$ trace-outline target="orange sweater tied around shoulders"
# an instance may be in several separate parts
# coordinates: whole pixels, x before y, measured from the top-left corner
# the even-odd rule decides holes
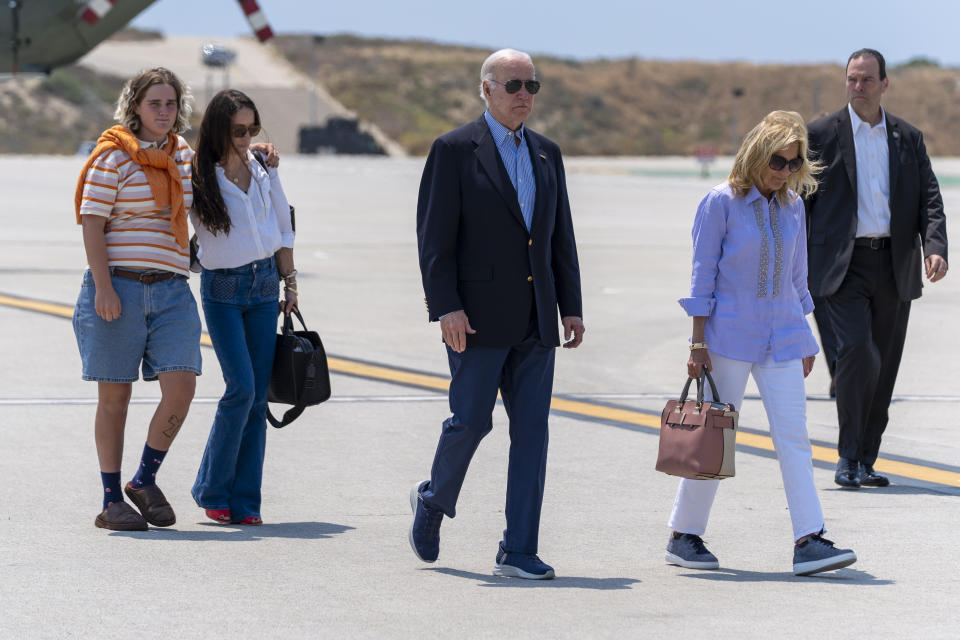
[[[156,204],[158,208],[171,207],[171,225],[177,244],[182,248],[188,247],[188,231],[181,174],[174,158],[178,145],[178,135],[169,133],[163,149],[143,149],[135,135],[123,126],[117,125],[102,133],[95,148],[80,173],[75,194],[75,204],[77,225],[81,223],[80,211],[85,180],[88,171],[98,157],[105,151],[118,149],[126,152],[144,171]]]

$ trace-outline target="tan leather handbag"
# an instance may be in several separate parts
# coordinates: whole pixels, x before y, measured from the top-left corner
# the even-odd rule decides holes
[[[668,474],[693,479],[721,479],[735,476],[734,454],[738,413],[732,404],[720,401],[714,382],[705,366],[701,378],[697,380],[697,400],[687,400],[690,385],[695,379],[689,378],[684,386],[679,399],[668,401],[662,412],[658,456],[655,469]],[[704,385],[709,382],[712,392],[713,402],[704,402]]]

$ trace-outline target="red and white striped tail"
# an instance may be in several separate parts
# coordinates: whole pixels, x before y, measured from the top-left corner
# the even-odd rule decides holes
[[[81,11],[81,18],[89,24],[94,25],[107,13],[111,10],[117,0],[89,0]]]
[[[269,25],[263,12],[260,8],[255,0],[238,0],[251,27],[260,42],[265,42],[274,36],[273,32]]]

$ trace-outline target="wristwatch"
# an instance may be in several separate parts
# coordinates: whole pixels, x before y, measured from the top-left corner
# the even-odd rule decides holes
[[[694,342],[689,345],[690,351],[701,349],[707,349],[707,342]]]

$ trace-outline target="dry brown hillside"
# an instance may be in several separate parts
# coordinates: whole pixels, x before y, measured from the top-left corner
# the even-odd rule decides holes
[[[535,56],[539,77],[545,83],[529,126],[555,139],[568,154],[615,155],[690,154],[698,144],[712,145],[725,154],[733,148],[732,118],[737,101],[741,134],[771,109],[795,109],[808,119],[844,105],[843,69],[836,65],[807,65],[795,66],[643,60],[637,59],[581,61]],[[283,53],[308,75],[316,64],[319,79],[335,97],[366,120],[373,121],[415,155],[425,153],[434,137],[479,115],[483,111],[477,88],[480,65],[488,50],[423,42],[331,36],[315,44],[311,36],[281,36],[275,41]],[[960,107],[957,70],[920,64],[888,70],[892,82],[885,103],[891,112],[901,115],[924,131],[932,155],[960,155]],[[739,100],[733,97],[734,87],[745,91]]]
[[[843,71],[838,65],[786,66],[628,59],[583,61],[534,56],[543,85],[530,126],[555,139],[568,155],[689,155],[697,145],[708,145],[729,154],[733,147],[732,117],[737,108],[740,135],[772,108],[796,109],[808,119],[844,105]],[[275,39],[276,46],[308,76],[316,65],[318,78],[339,101],[376,125],[413,154],[425,154],[434,137],[479,116],[483,107],[478,95],[479,67],[488,50],[418,41],[367,39],[344,35],[315,39],[311,36],[282,36]],[[91,140],[112,123],[113,104],[124,79],[102,75],[77,66],[57,70],[49,77],[22,77],[0,81],[0,153],[74,153],[80,141]],[[889,70],[892,84],[885,101],[887,108],[923,129],[932,155],[960,155],[960,107],[957,69],[945,69],[921,62]],[[115,37],[153,37],[150,33],[123,33]],[[733,88],[744,89],[743,97],[734,99]]]

